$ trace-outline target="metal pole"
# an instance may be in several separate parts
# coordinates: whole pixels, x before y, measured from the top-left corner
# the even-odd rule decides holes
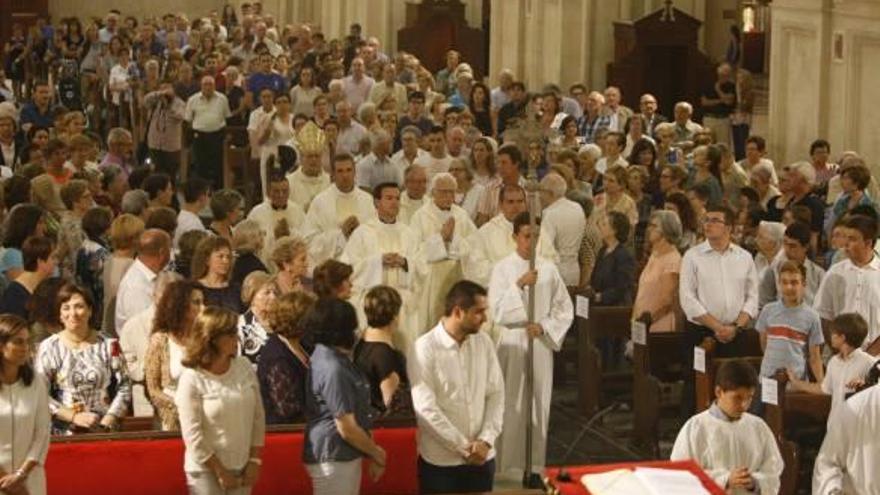
[[[525,387],[526,407],[525,464],[523,479],[523,487],[528,488],[533,488],[531,481],[531,474],[533,462],[532,458],[534,402],[534,339],[527,334],[526,379]],[[528,174],[527,193],[530,228],[532,234],[529,262],[529,269],[534,271],[536,264],[536,251],[538,235],[535,206],[538,198],[536,171],[534,166],[530,164]],[[527,314],[528,324],[535,323],[535,300],[536,284],[531,284],[528,290],[528,297]]]

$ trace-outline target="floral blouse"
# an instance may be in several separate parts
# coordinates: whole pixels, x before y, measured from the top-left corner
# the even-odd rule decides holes
[[[73,350],[63,343],[60,333],[49,337],[41,343],[37,354],[36,367],[47,378],[50,396],[49,407],[53,416],[63,407],[90,411],[100,415],[112,414],[118,418],[126,415],[131,397],[131,386],[124,367],[124,360],[117,340],[107,338],[99,334],[98,340],[84,349]],[[74,432],[72,424],[56,422],[53,428],[56,433],[69,434]]]
[[[268,340],[269,332],[262,325],[251,310],[248,310],[238,318],[238,332],[240,344],[240,351],[243,356],[247,357],[250,362],[256,366],[260,353]]]

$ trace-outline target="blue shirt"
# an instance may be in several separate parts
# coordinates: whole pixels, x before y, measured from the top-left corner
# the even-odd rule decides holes
[[[41,114],[34,103],[28,103],[21,109],[20,121],[22,125],[29,123],[41,127],[50,128],[54,126],[54,120],[51,105],[48,108],[45,114]]]
[[[286,89],[287,84],[283,77],[279,74],[273,73],[266,74],[261,72],[257,72],[249,76],[247,89],[257,97],[263,89],[270,89],[274,92],[276,96],[283,93]]]
[[[372,422],[370,385],[368,380],[348,356],[334,349],[318,343],[311,357],[309,375],[306,390],[306,426],[303,453],[303,461],[307,464],[330,462],[345,462],[361,458],[364,454],[343,440],[336,427],[335,420],[349,414],[354,414],[357,424],[365,430],[370,430]]]
[[[767,342],[761,366],[761,376],[772,377],[779,368],[791,368],[795,375],[802,377],[806,376],[806,357],[808,353],[808,346],[822,345],[824,341],[819,315],[815,310],[803,303],[795,307],[786,307],[782,301],[776,301],[765,305],[758,317],[756,325],[756,331],[766,334]]]

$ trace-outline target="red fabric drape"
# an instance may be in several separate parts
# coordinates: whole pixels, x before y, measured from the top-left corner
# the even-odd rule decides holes
[[[181,438],[168,439],[113,440],[60,443],[52,443],[46,464],[48,493],[55,495],[111,494],[128,495],[170,495],[187,493],[183,469],[184,446]],[[303,434],[297,433],[267,433],[261,476],[253,494],[258,495],[287,495],[311,493],[311,483],[302,462]],[[389,468],[379,483],[372,483],[366,477],[366,468],[362,482],[362,494],[409,495],[417,492],[416,449],[415,428],[386,428],[374,430],[374,438],[388,453]]]

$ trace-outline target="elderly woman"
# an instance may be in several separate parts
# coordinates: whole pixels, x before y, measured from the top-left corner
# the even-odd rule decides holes
[[[103,273],[101,277],[104,290],[102,329],[107,335],[114,335],[116,331],[114,318],[115,310],[115,298],[122,278],[130,266],[133,264],[138,240],[145,228],[145,224],[143,220],[131,214],[120,214],[112,223],[110,229],[110,243],[112,250],[111,255],[105,260]]]
[[[877,206],[866,190],[870,184],[871,178],[870,170],[862,164],[848,165],[842,167],[840,174],[840,184],[843,192],[834,203],[830,211],[826,216],[824,228],[826,235],[830,238],[833,227],[844,215],[857,206],[868,205],[876,210]]]
[[[242,309],[240,291],[240,287],[231,284],[230,279],[232,264],[232,254],[230,242],[226,238],[217,236],[210,236],[201,241],[196,249],[192,262],[191,273],[191,279],[198,282],[199,288],[203,292],[206,305],[224,307],[236,313],[240,313]]]
[[[371,393],[371,404],[378,413],[390,415],[412,413],[412,405],[406,368],[406,359],[404,353],[395,345],[395,341],[403,341],[397,334],[402,300],[400,294],[392,287],[380,285],[368,290],[364,300],[364,310],[368,326],[354,349],[353,358],[355,364],[366,376],[370,383]]]
[[[749,183],[758,193],[760,206],[766,211],[768,208],[770,201],[780,196],[780,190],[772,183],[773,175],[772,169],[766,166],[757,166],[751,169],[749,176]]]
[[[653,213],[648,224],[647,243],[650,248],[650,256],[639,278],[638,289],[633,307],[633,319],[644,322],[650,332],[670,332],[679,330],[681,322],[676,317],[678,288],[681,260],[681,256],[678,250],[682,232],[681,224],[677,215],[670,211],[661,210]]]
[[[756,240],[757,252],[754,259],[757,273],[760,279],[763,275],[764,270],[768,268],[774,261],[781,250],[786,227],[783,223],[775,222],[761,221],[758,227]]]
[[[657,125],[654,129],[654,135],[657,140],[658,161],[661,167],[668,164],[682,164],[684,161],[684,154],[680,148],[673,145],[676,138],[675,123],[665,122]]]
[[[175,395],[175,404],[179,412],[181,430],[185,446],[184,470],[190,495],[248,495],[258,479],[262,462],[262,451],[265,440],[265,417],[257,379],[252,366],[246,358],[237,356],[238,342],[236,327],[237,314],[223,308],[207,307],[197,316],[181,362],[186,368],[181,375]]]
[[[175,281],[166,286],[156,306],[150,341],[144,359],[144,376],[149,397],[161,421],[162,429],[166,431],[180,430],[177,408],[174,403],[174,396],[183,368],[181,363],[194,321],[203,308],[204,302],[202,291],[192,281]]]
[[[278,270],[276,282],[280,293],[284,294],[296,290],[311,290],[311,281],[307,278],[308,268],[308,256],[306,243],[298,238],[290,237],[284,237],[277,240],[271,257]]]
[[[613,211],[621,213],[627,218],[632,226],[636,225],[639,219],[639,215],[638,208],[635,202],[627,192],[629,180],[629,176],[626,168],[618,165],[613,167],[607,171],[604,177],[604,182],[605,192],[595,198],[596,207],[605,212],[611,212]]]
[[[603,306],[624,306],[632,303],[632,293],[635,280],[635,273],[636,263],[632,254],[626,246],[631,230],[631,225],[628,218],[622,213],[615,211],[610,211],[598,217],[598,225],[604,246],[599,250],[596,263],[591,276],[589,294],[593,304]]]
[[[34,373],[31,363],[31,337],[26,321],[15,315],[0,315],[0,444],[5,446],[0,455],[0,468],[3,474],[0,483],[5,493],[14,494],[46,495],[46,483],[44,467],[50,436],[49,396],[45,380]]]
[[[242,217],[242,213],[243,197],[237,191],[230,189],[223,189],[212,193],[210,201],[210,207],[213,219],[209,227],[210,231],[216,235],[224,238],[231,242],[233,237],[233,228]]]
[[[242,287],[241,296],[242,302],[248,309],[239,317],[238,326],[241,353],[255,365],[268,338],[271,327],[269,316],[278,295],[278,291],[274,277],[263,271],[252,272],[246,279]]]
[[[598,145],[590,143],[582,146],[578,151],[578,156],[580,167],[576,174],[578,180],[588,183],[591,187],[592,193],[595,196],[604,191],[604,176],[596,168],[596,164],[601,157],[602,151]]]
[[[455,194],[455,203],[460,206],[468,213],[472,220],[476,219],[478,205],[485,191],[484,187],[478,184],[474,183],[474,173],[466,163],[460,159],[454,158],[450,162],[448,171],[455,177],[457,184],[457,190]]]
[[[94,305],[90,293],[83,288],[68,282],[59,291],[57,296],[60,318],[63,328],[60,332],[47,338],[40,345],[36,360],[38,371],[44,375],[49,382],[50,408],[54,421],[56,432],[68,434],[93,431],[98,428],[113,429],[117,427],[119,418],[127,413],[131,390],[118,342],[104,337],[90,327],[89,322]]]
[[[305,415],[306,391],[311,349],[304,346],[302,340],[308,330],[304,325],[304,319],[315,303],[316,299],[314,295],[303,291],[294,291],[278,298],[268,314],[268,319],[273,331],[268,337],[257,361],[257,373],[268,424],[288,424],[303,422]]]
[[[307,422],[303,452],[303,461],[312,480],[314,493],[320,495],[357,494],[360,486],[362,457],[372,459],[369,470],[374,481],[382,475],[386,462],[386,453],[368,434],[373,422],[370,406],[370,387],[367,379],[351,360],[358,320],[354,308],[347,302],[333,297],[317,301],[307,319],[306,327],[310,329],[316,346],[311,358],[309,378],[306,391],[306,412]]]
[[[257,271],[269,272],[268,269],[259,257],[259,253],[263,250],[265,234],[258,222],[249,219],[243,221],[236,226],[233,233],[232,246],[235,257],[235,261],[231,277],[231,283],[238,286],[242,286],[246,277],[251,273]]]
[[[352,287],[351,276],[353,272],[353,266],[331,259],[326,261],[316,268],[313,275],[313,285],[315,294],[320,298],[336,298],[344,300],[348,300],[351,296],[351,291]]]

